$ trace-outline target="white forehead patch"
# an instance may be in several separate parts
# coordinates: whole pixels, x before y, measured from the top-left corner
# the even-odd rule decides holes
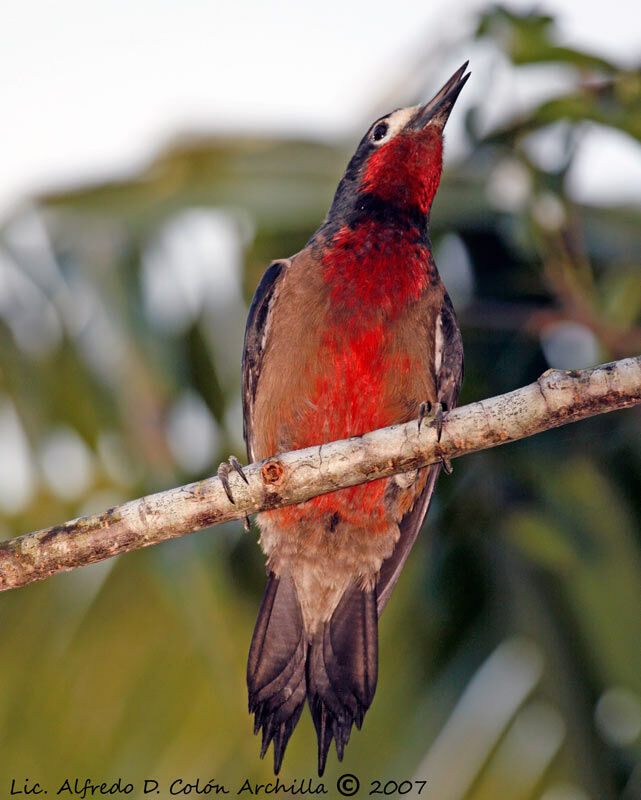
[[[372,133],[382,121],[388,126],[387,132],[381,138],[374,140],[374,144],[381,145],[391,140],[398,132],[402,130],[410,119],[418,111],[419,106],[410,107],[396,110],[383,120],[372,127]]]
[[[388,117],[387,121],[390,128],[390,132],[392,136],[396,135],[407,123],[418,110],[419,105],[401,109],[394,112]]]

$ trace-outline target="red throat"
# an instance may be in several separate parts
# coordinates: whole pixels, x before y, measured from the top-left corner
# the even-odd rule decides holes
[[[428,214],[440,181],[442,168],[442,137],[431,131],[421,131],[414,133],[401,133],[371,155],[363,179],[363,189],[402,208],[417,207],[423,214]]]

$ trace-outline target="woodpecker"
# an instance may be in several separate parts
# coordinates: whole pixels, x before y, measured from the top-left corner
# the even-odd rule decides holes
[[[290,258],[273,262],[262,277],[251,304],[245,334],[243,364],[244,433],[249,461],[352,436],[424,416],[425,408],[440,427],[442,415],[456,405],[463,375],[463,347],[454,309],[436,269],[429,236],[429,214],[442,172],[443,130],[455,102],[469,75],[466,62],[427,104],[394,111],[373,122],[347,166],[325,220],[303,250]],[[247,675],[250,712],[255,715],[255,734],[262,730],[261,758],[273,741],[274,771],[279,772],[287,743],[307,701],[318,736],[318,774],[322,776],[332,738],[340,761],[354,724],[359,728],[375,694],[378,668],[377,621],[396,583],[427,512],[442,464],[410,474],[381,479],[259,515],[260,544],[266,556],[267,582],[249,652]]]

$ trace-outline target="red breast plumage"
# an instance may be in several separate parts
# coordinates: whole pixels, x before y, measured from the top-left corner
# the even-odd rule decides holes
[[[270,266],[256,291],[248,317],[243,363],[243,397],[245,436],[250,460],[360,434],[376,428],[417,418],[422,402],[450,409],[456,404],[462,378],[462,347],[455,315],[432,258],[428,227],[429,211],[441,177],[443,127],[466,79],[464,64],[427,105],[395,111],[375,122],[359,145],[338,188],[327,218],[302,252]],[[250,710],[255,714],[255,730],[263,733],[261,755],[274,742],[274,770],[279,771],[286,745],[307,699],[317,731],[319,775],[323,772],[332,737],[340,759],[354,723],[359,727],[373,699],[377,678],[377,623],[426,514],[440,467],[434,465],[413,475],[378,480],[260,515],[261,543],[267,557],[268,580],[250,649],[247,674]]]

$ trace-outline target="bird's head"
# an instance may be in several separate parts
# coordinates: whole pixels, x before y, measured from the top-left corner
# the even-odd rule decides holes
[[[469,75],[466,62],[426,104],[397,110],[376,120],[361,141],[348,166],[336,193],[329,217],[353,218],[361,212],[369,213],[374,209],[385,216],[394,209],[413,215],[427,216],[440,181],[442,166],[443,130],[456,100]]]

